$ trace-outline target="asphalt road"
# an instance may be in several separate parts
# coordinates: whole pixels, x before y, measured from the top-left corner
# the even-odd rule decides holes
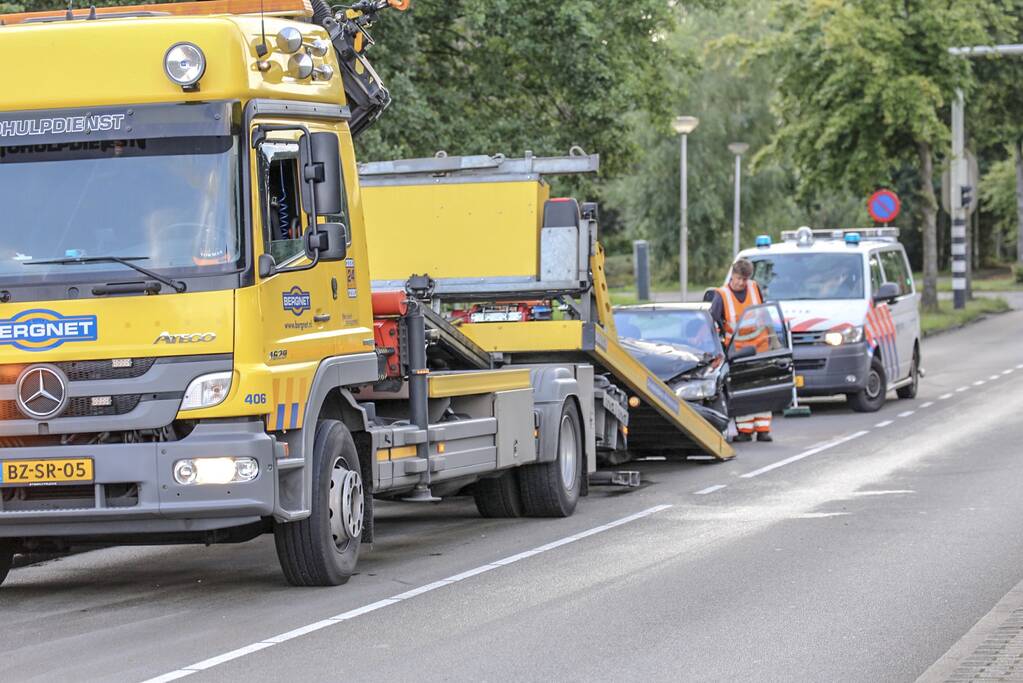
[[[373,679],[480,680],[916,680],[1023,578],[1023,497],[1017,492],[1023,479],[1023,312],[1016,311],[926,341],[923,351],[927,376],[916,401],[891,400],[879,414],[853,414],[840,404],[816,404],[810,419],[777,419],[775,444],[739,444],[739,457],[727,463],[638,462],[646,484],[638,490],[597,489],[568,520],[481,520],[467,499],[427,506],[381,505],[377,544],[360,561],[360,572],[345,588],[293,590],[281,579],[270,538],[236,546],[107,549],[15,570],[0,591],[2,680],[135,680],[245,681]]]

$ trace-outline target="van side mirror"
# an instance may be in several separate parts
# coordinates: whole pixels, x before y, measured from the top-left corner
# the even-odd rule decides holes
[[[901,294],[897,284],[890,282],[884,282],[878,289],[874,296],[874,301],[891,301],[895,299]]]
[[[307,214],[312,215],[315,201],[315,212],[317,216],[326,216],[340,214],[343,210],[343,202],[341,178],[341,166],[339,142],[336,134],[325,132],[317,132],[308,134],[308,154],[305,153],[306,146],[302,145],[303,152],[302,157],[303,176],[302,191],[302,201]]]
[[[311,227],[305,234],[305,247],[306,255],[312,260],[316,260],[317,256],[319,261],[339,261],[345,259],[347,248],[347,229],[345,225],[340,223],[323,223]]]

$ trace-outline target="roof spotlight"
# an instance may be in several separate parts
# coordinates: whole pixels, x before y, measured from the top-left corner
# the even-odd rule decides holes
[[[198,83],[203,76],[206,68],[206,59],[202,50],[194,44],[189,42],[180,42],[171,46],[165,54],[164,66],[166,75],[171,81],[180,86],[186,91],[193,91],[198,89]]]
[[[281,29],[276,36],[276,44],[279,51],[286,54],[296,53],[302,46],[303,42],[303,38],[301,33],[298,29],[288,26]]]
[[[308,54],[302,52],[291,55],[288,64],[288,75],[296,79],[303,80],[309,77],[313,72],[313,60]]]

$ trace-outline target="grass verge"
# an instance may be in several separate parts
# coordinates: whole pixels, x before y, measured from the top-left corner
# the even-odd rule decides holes
[[[942,301],[939,305],[939,311],[935,313],[922,312],[921,317],[921,328],[924,336],[930,336],[948,330],[960,327],[976,320],[988,314],[995,314],[1007,312],[1011,309],[1004,299],[996,297],[984,297],[968,301],[965,309],[955,310],[951,301]]]

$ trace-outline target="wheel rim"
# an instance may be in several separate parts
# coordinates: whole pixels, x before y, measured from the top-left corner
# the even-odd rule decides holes
[[[881,379],[880,374],[873,368],[869,371],[867,380],[866,391],[868,397],[872,399],[877,397],[880,393],[881,389]]]
[[[361,536],[364,523],[364,509],[363,486],[360,474],[356,471],[348,469],[344,460],[338,458],[332,467],[329,499],[330,529],[335,545],[339,551],[345,551],[351,541]]]
[[[561,466],[562,483],[567,491],[574,488],[578,470],[577,436],[573,421],[568,414],[562,416],[559,432],[559,451],[558,455]]]

